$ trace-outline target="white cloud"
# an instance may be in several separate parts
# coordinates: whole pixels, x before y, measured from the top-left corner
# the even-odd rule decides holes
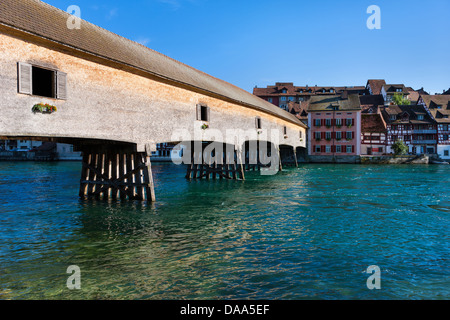
[[[113,9],[109,9],[109,11],[107,13],[106,18],[107,20],[111,20],[112,19],[118,15],[118,9],[116,8],[111,8]]]

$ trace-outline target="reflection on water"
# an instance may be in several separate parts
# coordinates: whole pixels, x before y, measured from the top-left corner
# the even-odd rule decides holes
[[[79,201],[78,197],[79,163],[0,163],[0,295],[0,299],[370,299],[449,299],[448,253],[449,209],[449,182],[447,168],[436,166],[396,166],[306,165],[299,169],[289,169],[272,178],[249,172],[246,181],[208,181],[186,182],[184,168],[168,164],[153,165],[158,203],[148,205],[138,202]],[[82,291],[71,291],[66,288],[66,270],[71,264],[81,267]],[[380,266],[382,273],[382,290],[371,291],[366,288],[367,267],[374,264]]]

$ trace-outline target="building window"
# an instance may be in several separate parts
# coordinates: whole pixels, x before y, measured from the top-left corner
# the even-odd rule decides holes
[[[346,146],[346,152],[348,153],[352,153],[352,151],[353,147],[351,146]]]
[[[260,117],[256,117],[255,121],[256,129],[258,129],[258,130],[262,129],[262,122]]]
[[[317,140],[321,140],[321,132],[315,132],[315,139]]]
[[[336,140],[341,140],[342,138],[342,132],[338,131],[340,132],[336,132]]]
[[[341,153],[342,151],[342,149],[340,145],[339,145],[337,146],[336,147],[336,153]]]
[[[302,139],[303,139],[303,134],[301,130],[299,133],[299,138]]]
[[[353,121],[352,119],[346,119],[346,126],[351,126],[352,125]]]
[[[210,108],[204,105],[197,105],[197,120],[200,121],[209,122],[210,120]]]
[[[444,156],[448,157],[449,155],[449,150],[444,150]]]
[[[24,94],[39,96],[58,99],[66,99],[67,95],[67,74],[59,71],[40,67],[24,63],[18,63],[18,92]]]
[[[424,120],[424,116],[422,115],[418,115],[418,120]]]
[[[280,104],[280,108],[286,111],[288,111],[288,106],[286,104],[282,104],[281,106]]]
[[[390,118],[390,120],[395,121],[397,118],[397,116],[395,115],[391,115]]]
[[[450,126],[447,125],[443,125],[442,128],[443,131],[448,131],[448,127]]]
[[[321,125],[321,119],[315,119],[315,125],[316,127],[320,127]]]
[[[284,89],[283,88],[282,93],[286,94],[284,93],[287,93],[287,91],[288,90]]]
[[[341,127],[342,125],[342,119],[338,119],[334,120],[336,121],[336,126]]]
[[[326,132],[326,140],[329,140],[327,141],[331,140],[332,135],[331,132]]]
[[[295,99],[295,97],[289,97],[288,100],[290,101],[294,101]]]
[[[273,103],[273,98],[268,98],[268,102]]]
[[[353,134],[350,130],[349,132],[346,132],[346,138],[347,140],[351,140],[353,138]]]
[[[331,153],[331,146],[326,146],[326,153]]]
[[[327,127],[331,127],[331,119],[326,119],[326,125]]]
[[[443,139],[444,141],[448,141],[449,139],[449,135],[443,135]]]
[[[321,146],[315,146],[315,151],[316,153],[320,153],[321,151]]]
[[[287,128],[285,125],[283,128],[283,132],[286,137],[287,134]]]
[[[281,101],[287,101],[287,97],[283,96],[281,97]]]

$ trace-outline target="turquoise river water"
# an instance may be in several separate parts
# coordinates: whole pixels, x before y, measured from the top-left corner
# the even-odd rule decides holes
[[[185,169],[171,164],[153,164],[158,203],[151,205],[134,202],[81,201],[78,197],[80,163],[22,163],[2,162],[0,169],[0,299],[153,299],[157,300],[188,299],[278,299],[289,300],[314,299],[450,299],[449,252],[450,166],[435,166],[302,165],[299,169],[287,169],[275,176],[261,176],[257,173],[248,173],[246,181],[211,181],[189,182],[184,179]],[[67,267],[77,264],[81,271],[81,290],[69,290],[66,285]],[[369,290],[366,283],[369,275],[366,271],[370,265],[378,265],[381,271],[381,290]]]

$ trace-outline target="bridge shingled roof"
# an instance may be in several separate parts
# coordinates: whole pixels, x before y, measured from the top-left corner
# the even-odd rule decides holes
[[[133,67],[157,77],[176,82],[194,89],[199,89],[228,99],[242,105],[251,107],[268,113],[301,126],[306,127],[295,116],[265,101],[238,87],[209,75],[137,43],[106,30],[84,20],[81,21],[81,29],[67,29],[67,22],[70,14],[38,0],[0,0],[0,24],[29,33],[95,56],[108,59],[118,63]]]

